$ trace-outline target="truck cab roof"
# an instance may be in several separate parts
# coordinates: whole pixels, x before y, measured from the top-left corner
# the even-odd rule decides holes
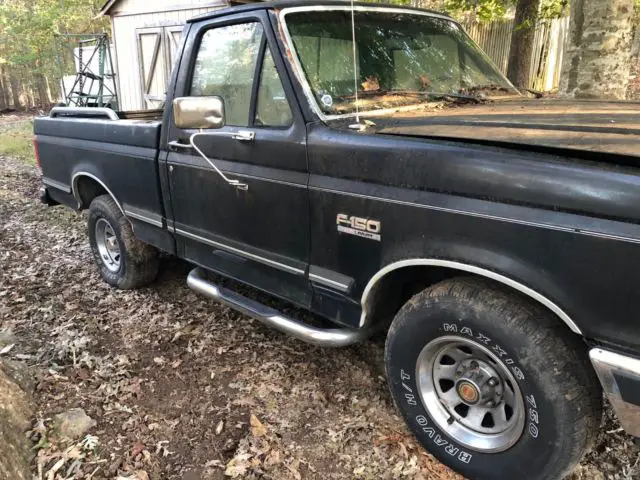
[[[272,9],[282,9],[290,7],[313,6],[339,6],[343,7],[351,4],[342,0],[277,0],[268,2],[259,2],[228,7],[199,15],[188,20],[187,23],[192,23],[222,16],[257,10]],[[354,2],[354,6],[359,6],[381,8],[401,8],[404,10],[412,10],[422,12],[428,12],[449,17],[446,13],[433,10],[410,7],[410,6],[393,5],[380,3],[360,2]]]

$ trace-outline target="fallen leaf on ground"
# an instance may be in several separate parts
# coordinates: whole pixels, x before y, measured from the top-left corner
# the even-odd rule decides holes
[[[250,461],[251,455],[246,453],[237,455],[228,462],[225,470],[224,475],[233,478],[237,478],[246,474],[248,469],[250,466]]]
[[[117,476],[115,480],[149,480],[149,476],[146,471],[140,470],[136,470],[138,471],[134,471],[132,475],[125,476],[121,475]]]
[[[222,433],[224,426],[224,421],[222,420],[217,423],[215,430],[216,435],[220,435]]]
[[[253,436],[258,437],[266,435],[267,431],[266,428],[254,414],[251,414],[250,418],[250,422],[252,434]]]
[[[134,458],[136,457],[144,450],[145,446],[143,443],[136,443],[132,449],[132,453],[131,454],[132,458]]]

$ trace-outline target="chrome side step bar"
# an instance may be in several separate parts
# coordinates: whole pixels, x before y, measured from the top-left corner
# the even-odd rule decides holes
[[[325,347],[340,347],[349,345],[363,340],[371,334],[370,329],[351,329],[347,328],[331,329],[325,329],[311,326],[286,316],[276,310],[223,287],[214,284],[206,279],[206,271],[200,268],[195,268],[188,274],[187,285],[195,291],[220,302],[236,310],[246,314],[278,330],[308,343]]]

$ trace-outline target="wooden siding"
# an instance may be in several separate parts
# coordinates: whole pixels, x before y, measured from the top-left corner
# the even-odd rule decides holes
[[[221,2],[214,0],[122,0],[118,0],[109,11],[109,15],[114,16],[136,14],[142,14],[166,12],[175,10],[194,9],[213,7],[218,6]]]
[[[122,10],[124,6],[137,7],[137,3],[149,6],[148,2],[141,0],[125,0],[116,7],[120,13],[112,17],[114,43],[116,47],[117,78],[118,82],[120,110],[133,110],[146,108],[143,96],[143,88],[141,80],[141,65],[139,55],[138,33],[142,29],[148,29],[158,27],[182,25],[190,18],[224,6],[220,3],[214,7],[211,1],[206,2],[208,6],[197,8],[183,8],[175,10],[145,13],[130,14]],[[176,5],[175,0],[154,0],[154,4],[163,3]]]

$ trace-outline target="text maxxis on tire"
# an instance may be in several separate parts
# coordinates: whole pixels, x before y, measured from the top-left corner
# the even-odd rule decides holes
[[[153,247],[142,242],[135,237],[130,223],[113,199],[107,195],[95,197],[89,206],[88,229],[90,246],[101,276],[107,283],[121,289],[131,289],[147,285],[155,280],[158,270],[158,251]]]
[[[393,398],[409,427],[426,449],[444,463],[470,478],[505,478],[550,479],[561,478],[578,462],[590,445],[601,415],[601,395],[595,375],[585,362],[586,346],[544,309],[487,281],[469,277],[461,277],[439,283],[414,296],[397,314],[388,333],[386,348],[386,365]]]

